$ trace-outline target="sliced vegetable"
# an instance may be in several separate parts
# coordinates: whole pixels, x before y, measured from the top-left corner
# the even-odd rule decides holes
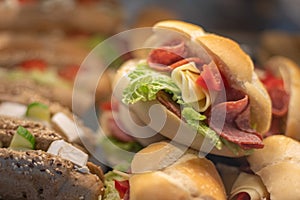
[[[119,192],[116,190],[115,183],[116,179],[118,181],[124,181],[125,179],[119,175],[113,172],[114,171],[110,171],[103,176],[105,176],[105,180],[104,184],[105,190],[103,198],[105,200],[120,200]]]
[[[47,67],[47,63],[45,61],[37,59],[33,59],[31,60],[27,60],[22,62],[21,64],[21,68],[24,70],[28,70],[28,71],[32,70],[36,70],[45,71]]]
[[[35,102],[30,104],[29,104],[27,108],[26,115],[27,117],[36,119],[46,121],[50,121],[50,117],[51,115],[50,110],[48,106],[39,102]]]
[[[203,115],[193,109],[194,108],[189,107],[185,107],[182,111],[182,115],[186,122],[200,134],[211,139],[212,144],[218,149],[222,149],[222,142],[218,134],[213,130],[207,126],[203,120],[207,119],[205,118],[207,117]]]
[[[35,148],[35,137],[25,128],[21,126],[20,125],[17,129],[17,130],[13,137],[9,147],[10,148],[18,150],[22,150],[33,149]]]
[[[114,183],[115,183],[115,187],[118,192],[121,199],[124,199],[125,194],[129,192],[129,181],[127,180],[121,181],[115,180]]]
[[[78,71],[79,71],[80,65],[71,65],[69,66],[68,66],[64,68],[59,71],[58,72],[59,76],[68,81],[74,81]]]
[[[179,88],[171,78],[170,76],[155,71],[151,69],[145,64],[139,64],[136,69],[128,74],[129,80],[130,78],[130,83],[123,93],[123,97],[122,101],[127,104],[133,104],[139,101],[148,101],[156,99],[156,95],[158,91],[163,90],[169,93],[173,94],[173,96],[178,96],[181,92]]]

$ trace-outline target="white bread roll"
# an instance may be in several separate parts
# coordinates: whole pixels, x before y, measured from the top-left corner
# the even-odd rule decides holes
[[[285,57],[280,56],[276,56],[269,59],[266,63],[266,69],[274,73],[274,75],[283,78],[285,89],[289,95],[290,99],[289,100],[288,112],[286,124],[285,135],[286,135],[300,141],[300,116],[299,112],[300,106],[299,108],[300,86],[300,68],[296,63],[289,59]]]
[[[276,135],[268,137],[264,141],[265,147],[260,150],[256,150],[253,154],[248,157],[251,169],[259,176],[260,176],[269,193],[272,200],[279,200],[286,199],[293,200],[300,199],[300,181],[300,143],[297,141],[283,135]]]
[[[236,199],[237,195],[241,193],[247,193],[249,196],[251,200],[258,200],[265,199],[269,199],[269,194],[266,189],[259,176],[253,174],[249,174],[242,172],[240,174],[233,185],[232,188],[229,199],[232,200]]]
[[[197,44],[203,47],[209,54],[230,83],[235,89],[240,90],[249,96],[251,113],[251,124],[256,128],[258,132],[263,134],[269,129],[271,118],[271,101],[266,90],[260,82],[253,70],[253,63],[247,54],[242,51],[238,44],[229,39],[219,36],[211,34],[206,34],[201,27],[191,24],[179,21],[165,21],[157,23],[153,28],[155,34],[146,41],[146,45],[154,46],[163,42],[159,40],[166,40],[167,36],[171,37],[175,34],[171,30],[177,31],[185,36],[186,43],[192,47]],[[166,119],[163,126],[149,126],[164,136],[177,142],[191,147],[197,150],[218,155],[232,157],[237,157],[245,155],[245,152],[241,151],[236,154],[232,153],[224,144],[222,150],[218,150],[215,148],[210,148],[204,147],[205,138],[201,134],[197,134],[192,128],[156,100],[141,102],[129,105],[130,110],[136,114],[146,125],[152,121],[149,115],[152,105],[159,106]],[[135,68],[139,60],[136,59],[131,61],[124,63],[115,77],[113,86],[116,98],[121,102],[123,91],[129,83],[129,79],[126,75]],[[144,59],[147,57],[147,50],[138,55]],[[241,70],[241,65],[244,68]]]
[[[141,199],[146,200],[154,199],[158,200],[163,199],[163,200],[174,199],[182,200],[211,199],[219,200],[226,199],[225,189],[218,173],[213,163],[205,158],[199,158],[196,154],[186,153],[174,163],[171,157],[175,155],[175,159],[177,159],[178,154],[173,152],[174,150],[180,152],[180,148],[175,147],[169,143],[164,142],[154,143],[139,153],[153,154],[154,163],[156,158],[153,152],[162,150],[165,158],[170,165],[160,170],[133,175],[129,180],[130,186],[130,199],[133,200]],[[167,163],[156,162],[157,166],[156,167],[158,169],[164,166]],[[152,165],[154,164],[148,162],[144,165]],[[141,157],[137,160],[144,161]],[[156,170],[154,165],[152,170]]]
[[[261,133],[265,133],[269,129],[271,117],[271,101],[266,90],[260,82],[254,71],[253,63],[249,56],[243,51],[237,43],[230,39],[220,36],[214,34],[206,33],[201,27],[183,22],[177,21],[164,21],[156,24],[154,27],[154,31],[158,28],[158,30],[165,29],[175,30],[183,34],[206,49],[217,65],[219,69],[225,76],[230,83],[230,85],[237,89],[242,91],[249,96],[251,109],[251,123],[256,125],[256,130]]]

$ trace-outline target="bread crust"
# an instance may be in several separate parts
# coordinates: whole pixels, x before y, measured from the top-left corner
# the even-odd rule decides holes
[[[176,163],[169,163],[170,165],[163,169],[145,173],[135,174],[129,179],[130,185],[130,199],[183,199],[187,200],[196,199],[205,199],[205,198],[222,200],[226,198],[225,190],[220,177],[215,167],[212,162],[205,158],[199,158],[196,154],[186,153],[178,159],[176,153],[174,155],[174,150],[180,151],[179,148],[169,143],[163,142],[155,143],[144,149],[135,156],[145,153],[151,153],[162,150],[165,160],[175,155]],[[154,153],[153,160],[155,161],[156,158]],[[161,167],[159,162],[156,167]],[[164,149],[167,145],[169,147]]]
[[[276,56],[271,58],[267,61],[266,66],[267,70],[271,70],[276,76],[283,78],[285,88],[288,93],[290,97],[289,102],[287,119],[286,126],[285,135],[286,135],[300,141],[300,116],[299,112],[300,84],[300,70],[296,63],[289,59],[285,57],[280,56]]]
[[[263,149],[257,150],[251,155],[247,159],[253,172],[260,176],[269,193],[270,193],[270,198],[275,200],[284,199],[300,199],[300,192],[299,190],[300,184],[299,180],[300,176],[300,143],[292,138],[282,135],[272,135],[274,136],[267,137],[264,141],[265,146]]]

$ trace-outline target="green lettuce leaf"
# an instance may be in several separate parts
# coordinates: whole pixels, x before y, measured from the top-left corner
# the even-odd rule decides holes
[[[211,142],[218,150],[222,149],[222,142],[218,134],[213,130],[208,127],[203,120],[207,119],[206,118],[206,116],[205,116],[200,113],[196,111],[191,107],[184,107],[182,111],[182,115],[183,117],[190,126],[196,130],[197,130],[197,132],[205,137],[209,137],[211,141]]]
[[[150,101],[156,99],[156,95],[158,91],[163,90],[175,96],[180,95],[180,90],[178,86],[174,82],[169,75],[154,71],[150,68],[144,63],[139,64],[135,70],[128,74],[128,78],[130,79],[130,83],[125,89],[123,93],[123,97],[122,101],[127,104],[133,104],[139,101]]]
[[[104,175],[105,179],[104,184],[105,191],[103,196],[103,200],[121,200],[121,199],[117,190],[116,191],[114,180],[124,181],[124,178],[117,174],[112,171],[110,171]]]
[[[113,137],[107,137],[107,139],[108,139],[117,146],[124,150],[132,152],[137,152],[143,148],[143,146],[137,142],[134,141],[130,142],[123,142]]]
[[[225,139],[221,138],[221,139],[224,144],[233,154],[237,155],[241,152],[243,152],[244,155],[249,155],[253,153],[254,151],[254,149],[245,150],[241,148],[241,147],[236,144],[229,141]]]

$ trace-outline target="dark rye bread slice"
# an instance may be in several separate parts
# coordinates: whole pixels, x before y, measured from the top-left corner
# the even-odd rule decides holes
[[[4,148],[0,148],[0,199],[29,199],[33,200],[44,199],[94,199],[98,200],[99,196],[103,195],[104,190],[103,186],[102,177],[89,173],[82,173],[78,171],[73,163],[54,155],[44,152],[40,150],[21,152]]]
[[[91,129],[84,125],[84,124],[77,116],[73,114],[69,108],[62,105],[57,101],[48,97],[55,95],[52,90],[48,90],[35,84],[31,81],[27,80],[11,80],[4,78],[6,77],[1,77],[1,70],[0,72],[0,103],[5,102],[11,102],[23,104],[27,106],[28,105],[34,102],[39,102],[44,104],[48,106],[50,111],[51,116],[61,112],[67,116],[70,120],[75,121],[77,126],[81,129],[84,134],[81,134],[79,139],[78,137],[75,141],[68,141],[73,142],[83,147],[83,140],[90,145],[91,150],[95,148],[95,140],[94,135]],[[62,132],[59,127],[58,127],[53,123],[51,123],[53,129],[63,137],[66,137],[65,133]]]
[[[36,142],[36,149],[47,151],[47,150],[52,142],[54,141],[63,139],[59,134],[52,130],[48,128],[44,125],[38,122],[23,120],[10,117],[0,116],[0,142],[2,142],[3,147],[7,147],[9,146],[14,134],[15,134],[18,127],[22,126],[27,129],[32,133],[35,138]]]

